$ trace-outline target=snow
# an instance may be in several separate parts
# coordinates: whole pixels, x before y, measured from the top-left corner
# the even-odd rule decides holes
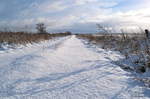
[[[118,66],[112,63],[112,60],[116,61],[124,57],[120,53],[112,51],[108,51],[98,48],[95,50],[84,44],[82,40],[79,39],[74,36],[69,37],[61,38],[53,41],[49,40],[51,41],[42,42],[38,44],[28,45],[29,46],[7,51],[1,51],[0,56],[0,99],[132,99],[138,99],[136,98],[149,99],[150,97],[150,90],[146,88],[141,87],[139,83],[133,80],[132,74],[123,70]]]

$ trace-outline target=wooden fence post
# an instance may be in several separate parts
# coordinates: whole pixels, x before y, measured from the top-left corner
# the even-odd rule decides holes
[[[149,39],[149,30],[147,29],[145,29],[146,38]]]
[[[145,34],[146,36],[145,41],[146,47],[146,51],[149,56],[149,61],[150,59],[150,53],[149,42],[150,44],[149,38],[150,34],[148,29],[145,29]]]

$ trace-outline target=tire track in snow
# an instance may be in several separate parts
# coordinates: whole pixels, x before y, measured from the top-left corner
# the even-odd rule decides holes
[[[31,51],[28,52],[28,51],[23,52],[22,54],[17,56],[17,57],[14,56],[10,63],[5,66],[5,65],[0,67],[0,78],[1,76],[0,83],[0,96],[7,96],[12,95],[15,93],[11,90],[14,89],[15,89],[14,83],[16,85],[17,83],[15,82],[19,81],[17,76],[15,75],[17,77],[13,77],[15,73],[16,72],[20,72],[21,75],[24,75],[24,73],[28,73],[30,68],[31,69],[32,69],[32,65],[27,62],[31,61],[35,59],[37,59],[41,58],[39,59],[45,58],[41,56],[41,52],[42,53],[47,50],[50,50],[50,52],[55,51],[59,46],[65,42],[65,40],[69,39],[71,37],[66,37],[68,38],[59,39],[54,42],[54,44],[47,44],[49,45],[42,47],[44,46],[41,46],[37,49],[32,51],[32,49],[33,48],[29,48],[28,50],[30,50],[31,49]],[[18,51],[18,54],[21,54],[19,53],[25,50],[22,49]],[[14,54],[13,52],[12,56]]]

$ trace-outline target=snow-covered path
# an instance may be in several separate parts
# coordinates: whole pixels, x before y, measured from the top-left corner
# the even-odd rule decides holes
[[[106,52],[105,50],[101,49],[97,52],[83,44],[81,40],[76,38],[75,36],[71,36],[66,38],[60,39],[53,42],[46,42],[38,46],[34,46],[21,49],[17,49],[13,51],[7,53],[5,52],[0,54],[0,99],[129,99],[133,99],[139,97],[146,99],[146,96],[143,97],[143,90],[133,82],[129,73],[122,70],[119,66],[112,64],[111,60],[116,60],[122,57],[119,53],[110,51]]]

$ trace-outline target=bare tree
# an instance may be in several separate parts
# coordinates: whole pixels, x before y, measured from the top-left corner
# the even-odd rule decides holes
[[[96,24],[98,28],[99,31],[100,29],[100,32],[104,33],[108,33],[108,29],[106,29],[106,27],[100,24]]]
[[[46,31],[46,27],[44,23],[38,23],[37,25],[36,23],[36,28],[39,34],[40,33],[48,33]]]

